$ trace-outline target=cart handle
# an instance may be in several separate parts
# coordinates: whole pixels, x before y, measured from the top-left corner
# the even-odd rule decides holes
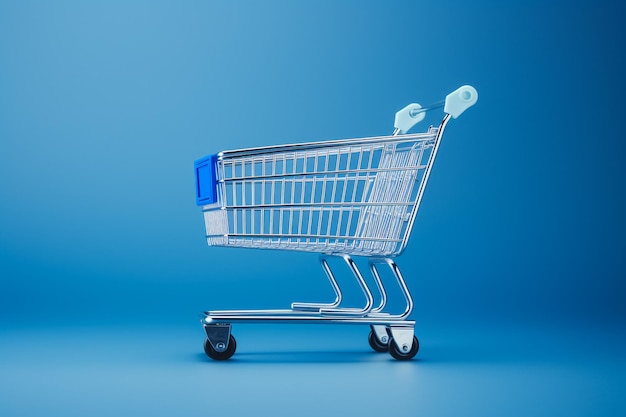
[[[475,88],[469,85],[464,85],[446,96],[445,101],[437,102],[423,107],[417,103],[413,103],[408,105],[396,113],[395,118],[393,135],[403,134],[407,132],[415,125],[425,118],[425,112],[435,109],[443,107],[445,112],[456,119],[459,116],[467,109],[475,104],[478,98],[478,94]]]

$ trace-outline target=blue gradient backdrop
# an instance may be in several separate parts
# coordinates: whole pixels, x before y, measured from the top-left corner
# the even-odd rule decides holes
[[[519,411],[550,415],[557,410],[624,415],[626,408],[618,394],[624,371],[626,207],[626,149],[623,130],[625,83],[623,10],[609,2],[400,1],[396,2],[54,1],[0,1],[0,320],[7,358],[24,351],[18,342],[44,330],[57,335],[58,358],[71,362],[63,347],[81,339],[67,328],[107,327],[104,343],[133,344],[128,328],[162,327],[163,339],[189,328],[189,344],[167,345],[170,351],[188,351],[197,362],[187,366],[192,373],[208,364],[196,356],[203,338],[195,314],[207,308],[284,307],[294,300],[315,301],[332,296],[312,254],[206,247],[201,211],[194,204],[193,160],[219,150],[261,145],[388,134],[392,129],[394,112],[411,102],[434,103],[462,84],[473,84],[479,92],[478,104],[449,125],[408,248],[398,260],[416,297],[415,320],[435,328],[430,356],[452,361],[445,374],[453,381],[459,352],[445,348],[468,340],[444,329],[481,329],[482,338],[497,339],[492,329],[551,329],[555,356],[538,357],[548,363],[587,337],[589,329],[607,329],[598,345],[608,350],[580,353],[608,357],[617,367],[586,362],[589,371],[607,386],[581,386],[591,397],[582,407],[575,389],[556,393],[539,406]],[[37,373],[25,358],[0,377],[5,394],[0,400],[0,415],[39,414],[21,402],[19,379],[26,388]],[[312,359],[330,365],[310,380],[323,381],[330,375],[347,375],[333,357],[333,345],[312,345]],[[432,399],[447,397],[445,377],[437,374],[443,391],[435,391],[428,409],[431,415],[466,414],[474,396],[466,392],[458,407],[438,407]],[[511,414],[507,407],[528,385],[499,392],[498,402],[485,396],[481,415]],[[290,350],[250,329],[247,352]],[[102,413],[141,411],[147,402],[111,395],[114,406]],[[50,397],[48,406],[68,416],[94,410]],[[77,392],[81,379],[61,365],[53,374],[67,381],[66,396]],[[164,414],[202,415],[201,408],[178,405],[174,391]],[[346,332],[350,349],[367,351],[364,328]],[[324,331],[278,327],[267,331],[274,337]],[[505,362],[525,355],[513,343],[498,356]],[[306,372],[311,356],[296,356],[294,375]],[[269,383],[291,379],[287,371],[267,376]],[[171,369],[185,381],[205,377]],[[484,376],[479,365],[461,377]],[[498,392],[500,375],[484,391]],[[331,395],[357,398],[358,390]],[[526,377],[536,391],[541,378]],[[383,412],[371,403],[360,411]],[[237,370],[245,380],[246,370],[240,361]],[[272,403],[255,395],[257,406]],[[151,380],[147,370],[136,384]],[[280,357],[262,357],[266,366]],[[387,392],[412,392],[410,386]],[[419,403],[404,409],[419,411]],[[577,359],[568,364],[575,373]]]

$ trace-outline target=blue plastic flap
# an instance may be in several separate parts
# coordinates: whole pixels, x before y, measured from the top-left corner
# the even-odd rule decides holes
[[[206,157],[198,160],[194,161],[196,184],[196,204],[199,206],[210,204],[217,202],[217,178],[216,173],[217,155],[210,155]]]

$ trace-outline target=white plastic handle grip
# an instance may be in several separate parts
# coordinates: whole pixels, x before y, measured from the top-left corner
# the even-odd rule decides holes
[[[420,112],[419,110],[423,107],[417,103],[413,103],[408,105],[401,110],[396,113],[394,124],[395,129],[398,134],[403,134],[410,130],[413,126],[425,118],[425,111]]]
[[[463,113],[467,109],[475,104],[478,98],[478,94],[475,88],[469,85],[464,85],[446,96],[444,108],[444,111],[449,114],[455,119]]]

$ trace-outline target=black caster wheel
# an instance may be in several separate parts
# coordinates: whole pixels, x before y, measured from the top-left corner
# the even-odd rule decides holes
[[[417,353],[419,349],[419,343],[418,339],[414,336],[413,338],[413,342],[411,347],[408,351],[404,352],[398,349],[394,340],[390,340],[389,345],[389,352],[394,359],[403,361],[412,359]]]
[[[370,331],[368,338],[369,344],[372,349],[377,352],[388,352],[389,350],[388,344],[384,344],[378,340],[378,339],[373,331]]]
[[[214,360],[226,360],[230,358],[235,353],[236,347],[236,341],[234,337],[230,334],[228,346],[226,350],[222,352],[219,352],[215,350],[207,338],[205,339],[204,344],[204,351],[208,357]]]

